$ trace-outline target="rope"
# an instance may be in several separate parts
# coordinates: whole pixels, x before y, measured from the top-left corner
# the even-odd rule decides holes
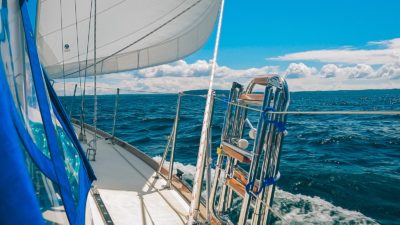
[[[275,177],[269,177],[264,179],[259,188],[257,191],[254,191],[254,181],[250,182],[245,186],[246,190],[247,193],[253,195],[258,196],[265,188],[266,187],[276,184],[276,182],[280,179],[281,175],[279,171]]]
[[[281,111],[283,112],[272,110],[268,110],[266,113],[264,110],[256,108],[251,107],[233,102],[227,102],[226,100],[216,97],[215,98],[216,100],[232,105],[239,107],[246,108],[246,109],[262,113],[275,114],[280,114],[301,115],[400,115],[400,111]]]
[[[260,201],[264,206],[265,204],[265,207],[269,209],[269,211],[277,217],[285,224],[292,224],[291,222],[286,220],[282,214],[271,207],[264,201]]]
[[[78,26],[77,11],[77,7],[76,0],[74,2],[75,18],[75,25],[76,35],[77,33],[76,37],[77,45],[78,62],[80,62],[80,49],[79,43]],[[79,69],[79,83],[80,87],[82,87],[82,83],[81,70],[81,64],[79,63],[78,67]]]
[[[259,195],[262,191],[264,189],[269,186],[276,184],[276,182],[280,179],[281,175],[279,171],[278,172],[275,177],[269,177],[265,179],[264,180],[261,185],[259,190],[255,192],[254,191],[250,191],[254,188],[254,182],[249,182],[245,187],[248,194],[254,197],[258,200],[271,212],[283,222],[285,223],[283,224],[290,224],[290,222],[285,219],[284,218],[282,214],[274,209],[272,207],[259,197]]]
[[[94,0],[94,45],[94,90],[94,104],[93,121],[94,133],[96,134],[97,132],[97,88],[96,90],[97,82],[97,65],[96,60],[97,62],[96,55],[97,51],[96,49],[96,45],[97,39],[96,41],[97,35],[97,0]],[[98,135],[94,135],[94,148],[96,152],[97,150],[97,136]]]
[[[271,112],[271,114],[282,114],[301,115],[400,115],[400,111],[288,111],[286,112]]]
[[[251,107],[233,102],[228,102],[228,100],[217,97],[219,95],[215,95],[214,99],[224,103],[232,105],[250,110],[257,112],[269,114],[277,114],[300,115],[400,115],[400,111],[290,111],[282,112],[276,111],[272,108],[267,108],[267,111],[260,109]],[[122,91],[134,93],[162,94],[167,94],[164,92],[140,90],[118,88]],[[181,95],[186,96],[206,98],[208,95],[193,94],[189,94],[182,92]],[[98,87],[97,85],[97,89],[116,90],[112,87]],[[87,87],[95,87],[90,85],[84,85]]]
[[[62,59],[62,65],[63,83],[63,90],[64,98],[66,95],[66,91],[65,70],[64,52],[64,45],[63,28],[63,21],[62,4],[62,0],[59,1],[60,5],[60,15],[61,33],[61,39],[62,43],[61,47]]]
[[[233,102],[228,102],[227,99],[223,99],[215,96],[219,95],[215,95],[214,99],[224,103],[232,105],[250,110],[257,112],[271,114],[277,114],[300,115],[400,115],[400,111],[290,111],[282,112],[276,111],[271,108],[268,108],[267,112],[264,110],[243,105]],[[134,93],[162,94],[167,94],[164,92],[150,91],[119,88],[122,91]],[[188,94],[183,92],[181,95],[186,96],[206,98],[207,95]],[[115,88],[111,87],[97,87],[97,89],[115,90]],[[84,85],[87,87],[95,87],[90,85]]]
[[[88,32],[86,48],[85,70],[84,77],[84,87],[82,91],[81,110],[81,124],[84,124],[85,103],[86,86],[87,74],[88,55],[89,49],[90,34],[91,28],[92,9],[93,7],[93,0],[91,0],[90,12],[88,28]],[[81,126],[81,135],[83,130],[83,134],[86,134],[86,130],[85,126]]]
[[[195,176],[193,182],[193,189],[191,198],[191,202],[189,210],[189,218],[187,224],[190,225],[195,224],[197,219],[199,208],[199,203],[201,195],[202,179],[205,171],[201,169],[202,165],[206,162],[202,161],[207,157],[204,157],[208,146],[207,145],[208,130],[211,123],[213,103],[211,100],[214,96],[213,95],[213,83],[216,70],[217,62],[216,64],[218,54],[220,35],[221,31],[224,8],[224,0],[221,1],[219,16],[218,24],[215,43],[211,70],[210,79],[205,108],[199,148],[196,166],[196,171]]]
[[[400,111],[306,111],[278,112],[273,108],[265,108],[264,110],[250,107],[232,102],[229,102],[225,99],[223,99],[216,97],[213,98],[217,100],[229,104],[255,111],[262,113],[279,114],[304,115],[400,115]],[[268,205],[265,201],[262,201],[258,195],[259,195],[262,189],[276,183],[280,179],[280,174],[276,174],[278,175],[274,177],[268,177],[262,182],[261,189],[255,192],[250,191],[254,184],[253,182],[246,185],[246,191],[257,199],[267,208],[268,208],[271,213],[278,218],[285,224],[290,224],[290,222],[286,220],[282,214]],[[155,93],[164,94],[161,92],[147,91],[139,90],[123,89],[119,89],[122,90],[134,92]],[[185,93],[180,93],[184,96],[190,96],[197,97],[206,98],[206,95],[189,94]],[[97,88],[110,89],[114,90],[116,88],[106,87],[99,87]],[[274,121],[266,121],[269,122],[274,123]],[[214,162],[211,163],[214,164]]]

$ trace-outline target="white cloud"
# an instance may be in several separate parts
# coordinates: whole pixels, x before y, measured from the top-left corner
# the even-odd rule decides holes
[[[400,64],[384,65],[375,70],[370,65],[360,64],[352,66],[340,66],[333,64],[326,64],[312,76],[307,76],[297,79],[288,79],[289,89],[292,91],[301,91],[324,90],[351,90],[374,89],[385,89],[400,88]],[[309,68],[312,70],[313,66]]]
[[[375,77],[379,78],[394,79],[400,79],[400,63],[395,63],[397,64],[390,64],[384,65],[376,71]]]
[[[301,63],[292,63],[286,68],[280,68],[276,66],[267,66],[240,70],[222,66],[218,67],[214,85],[214,89],[229,89],[234,81],[247,85],[251,78],[267,74],[279,74],[287,78],[289,85],[290,91],[319,90],[367,89],[400,88],[400,63],[383,65],[375,69],[369,65],[365,64],[359,64],[352,66],[347,66],[332,64],[323,65],[320,69]],[[209,82],[209,74],[210,66],[208,62],[201,60],[191,64],[182,60],[175,63],[156,67],[149,69],[141,70],[135,73],[121,73],[98,76],[98,94],[114,94],[119,87],[122,93],[143,92],[152,92],[175,93],[182,91],[198,89],[207,89]],[[75,84],[80,82],[76,79],[69,79],[66,84],[66,89],[67,95],[72,95]],[[55,87],[59,94],[63,96],[63,80],[58,80]],[[86,93],[93,94],[93,79],[89,78]],[[78,86],[78,94],[80,90]]]
[[[320,75],[323,77],[328,78],[332,78],[337,76],[340,70],[338,66],[334,64],[326,64],[321,68]]]
[[[165,76],[174,77],[193,77],[208,76],[211,69],[211,64],[204,60],[198,60],[196,63],[190,64],[183,60],[179,60],[176,62],[172,63],[144,69],[139,70],[133,74],[142,77],[148,77],[146,78],[155,77]]]
[[[199,60],[194,63],[190,64],[183,60],[177,60],[179,61],[169,64],[162,65],[150,68],[142,69],[131,74],[137,77],[147,78],[162,77],[201,77],[206,76],[207,78],[210,74],[211,68],[211,62],[207,62],[206,60]],[[224,66],[217,66],[216,77],[236,77],[255,76],[262,75],[268,73],[277,73],[279,68],[275,66],[266,66],[259,68],[250,68],[242,70],[237,70]]]
[[[115,93],[117,88],[121,89],[122,93],[133,92],[151,92],[174,93],[181,91],[200,89],[204,89],[208,88],[211,63],[204,60],[199,60],[194,63],[190,64],[183,60],[180,60],[174,63],[143,69],[135,72],[127,73],[110,74],[97,77],[97,89],[99,94],[111,94]],[[241,70],[234,69],[224,66],[217,67],[214,89],[228,89],[234,81],[246,84],[252,77],[279,72],[279,67],[275,66],[266,66],[258,68],[252,68]],[[72,95],[75,84],[79,82],[78,78],[67,80],[66,89],[67,95]],[[57,80],[55,87],[59,94],[63,95],[63,80]],[[93,79],[89,79],[86,92],[88,94],[93,94]]]
[[[225,66],[217,66],[214,89],[229,89],[234,81],[245,84],[249,82],[251,78],[268,74],[278,74],[287,78],[291,91],[314,90],[372,89],[393,88],[400,88],[400,38],[390,40],[374,42],[369,42],[368,45],[376,49],[369,49],[357,50],[349,47],[341,49],[308,51],[279,56],[273,59],[285,61],[313,60],[327,63],[318,67],[310,66],[303,62],[292,62],[285,69],[278,66],[265,66],[256,68],[240,69],[235,69]],[[135,92],[152,92],[175,93],[183,91],[208,88],[211,65],[210,61],[200,60],[193,63],[188,63],[182,59],[177,62],[125,73],[111,74],[98,76],[98,94],[114,94],[117,88],[121,89],[122,93]],[[75,83],[79,83],[79,79],[68,79],[66,85],[67,95],[72,95]],[[61,79],[54,85],[59,94],[63,94],[63,85]],[[91,77],[88,82],[87,94],[93,94],[92,82]]]
[[[400,37],[395,39],[387,40],[383,41],[371,42],[367,43],[376,47],[375,49],[354,49],[350,47],[343,48],[339,49],[330,49],[316,50],[293,53],[271,58],[268,60],[289,61],[315,61],[325,63],[332,63],[357,64],[378,65],[398,63],[400,59]]]
[[[309,67],[307,66],[303,63],[291,63],[287,68],[284,74],[284,77],[288,79],[295,79],[309,77],[316,74],[317,73],[317,69],[313,67]]]
[[[370,65],[360,64],[353,66],[342,67],[334,64],[325,64],[321,69],[319,74],[323,77],[328,78],[336,78],[341,77],[351,79],[366,78],[370,78],[374,76],[375,72],[373,68]]]

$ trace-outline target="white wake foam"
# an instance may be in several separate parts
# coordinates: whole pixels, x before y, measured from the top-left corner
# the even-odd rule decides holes
[[[274,224],[286,224],[287,221],[291,224],[379,224],[374,220],[366,216],[359,212],[346,209],[335,205],[317,196],[312,197],[300,194],[294,194],[277,188],[275,194],[273,208],[283,217],[283,221],[278,221]],[[188,164],[183,164],[175,161],[174,170],[178,169],[185,173],[184,174],[183,179],[188,180],[193,179],[195,172],[195,166]],[[153,157],[157,162],[161,162],[161,156]],[[169,164],[169,162],[165,162],[166,168]]]
[[[336,206],[331,203],[316,196],[312,197],[300,194],[294,194],[281,190],[277,188],[275,194],[273,208],[277,210],[283,217],[284,221],[290,221],[290,223],[315,224],[378,224],[374,220],[364,215],[360,212],[348,210],[338,206]],[[277,222],[276,224],[281,224],[281,222]]]

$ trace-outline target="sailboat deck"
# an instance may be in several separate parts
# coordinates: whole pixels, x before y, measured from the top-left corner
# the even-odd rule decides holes
[[[114,224],[171,224],[175,225],[180,224],[185,224],[189,209],[189,205],[176,190],[163,188],[167,181],[162,177],[155,179],[156,171],[141,159],[117,144],[112,144],[111,141],[98,136],[96,161],[90,161],[97,177],[95,184],[102,200]],[[93,132],[86,130],[86,134],[88,142],[93,139]],[[81,143],[85,150],[88,146],[83,143]],[[79,126],[74,127],[79,133]],[[93,200],[91,207],[96,207]],[[94,210],[92,209],[92,215]]]

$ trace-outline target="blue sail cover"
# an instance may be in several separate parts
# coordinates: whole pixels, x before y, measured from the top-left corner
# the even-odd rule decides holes
[[[0,224],[34,224],[57,223],[84,224],[87,195],[95,176],[77,139],[73,128],[40,64],[35,43],[33,28],[34,23],[30,20],[27,2],[14,0],[1,0],[0,43],[0,114],[1,118],[0,135]]]

